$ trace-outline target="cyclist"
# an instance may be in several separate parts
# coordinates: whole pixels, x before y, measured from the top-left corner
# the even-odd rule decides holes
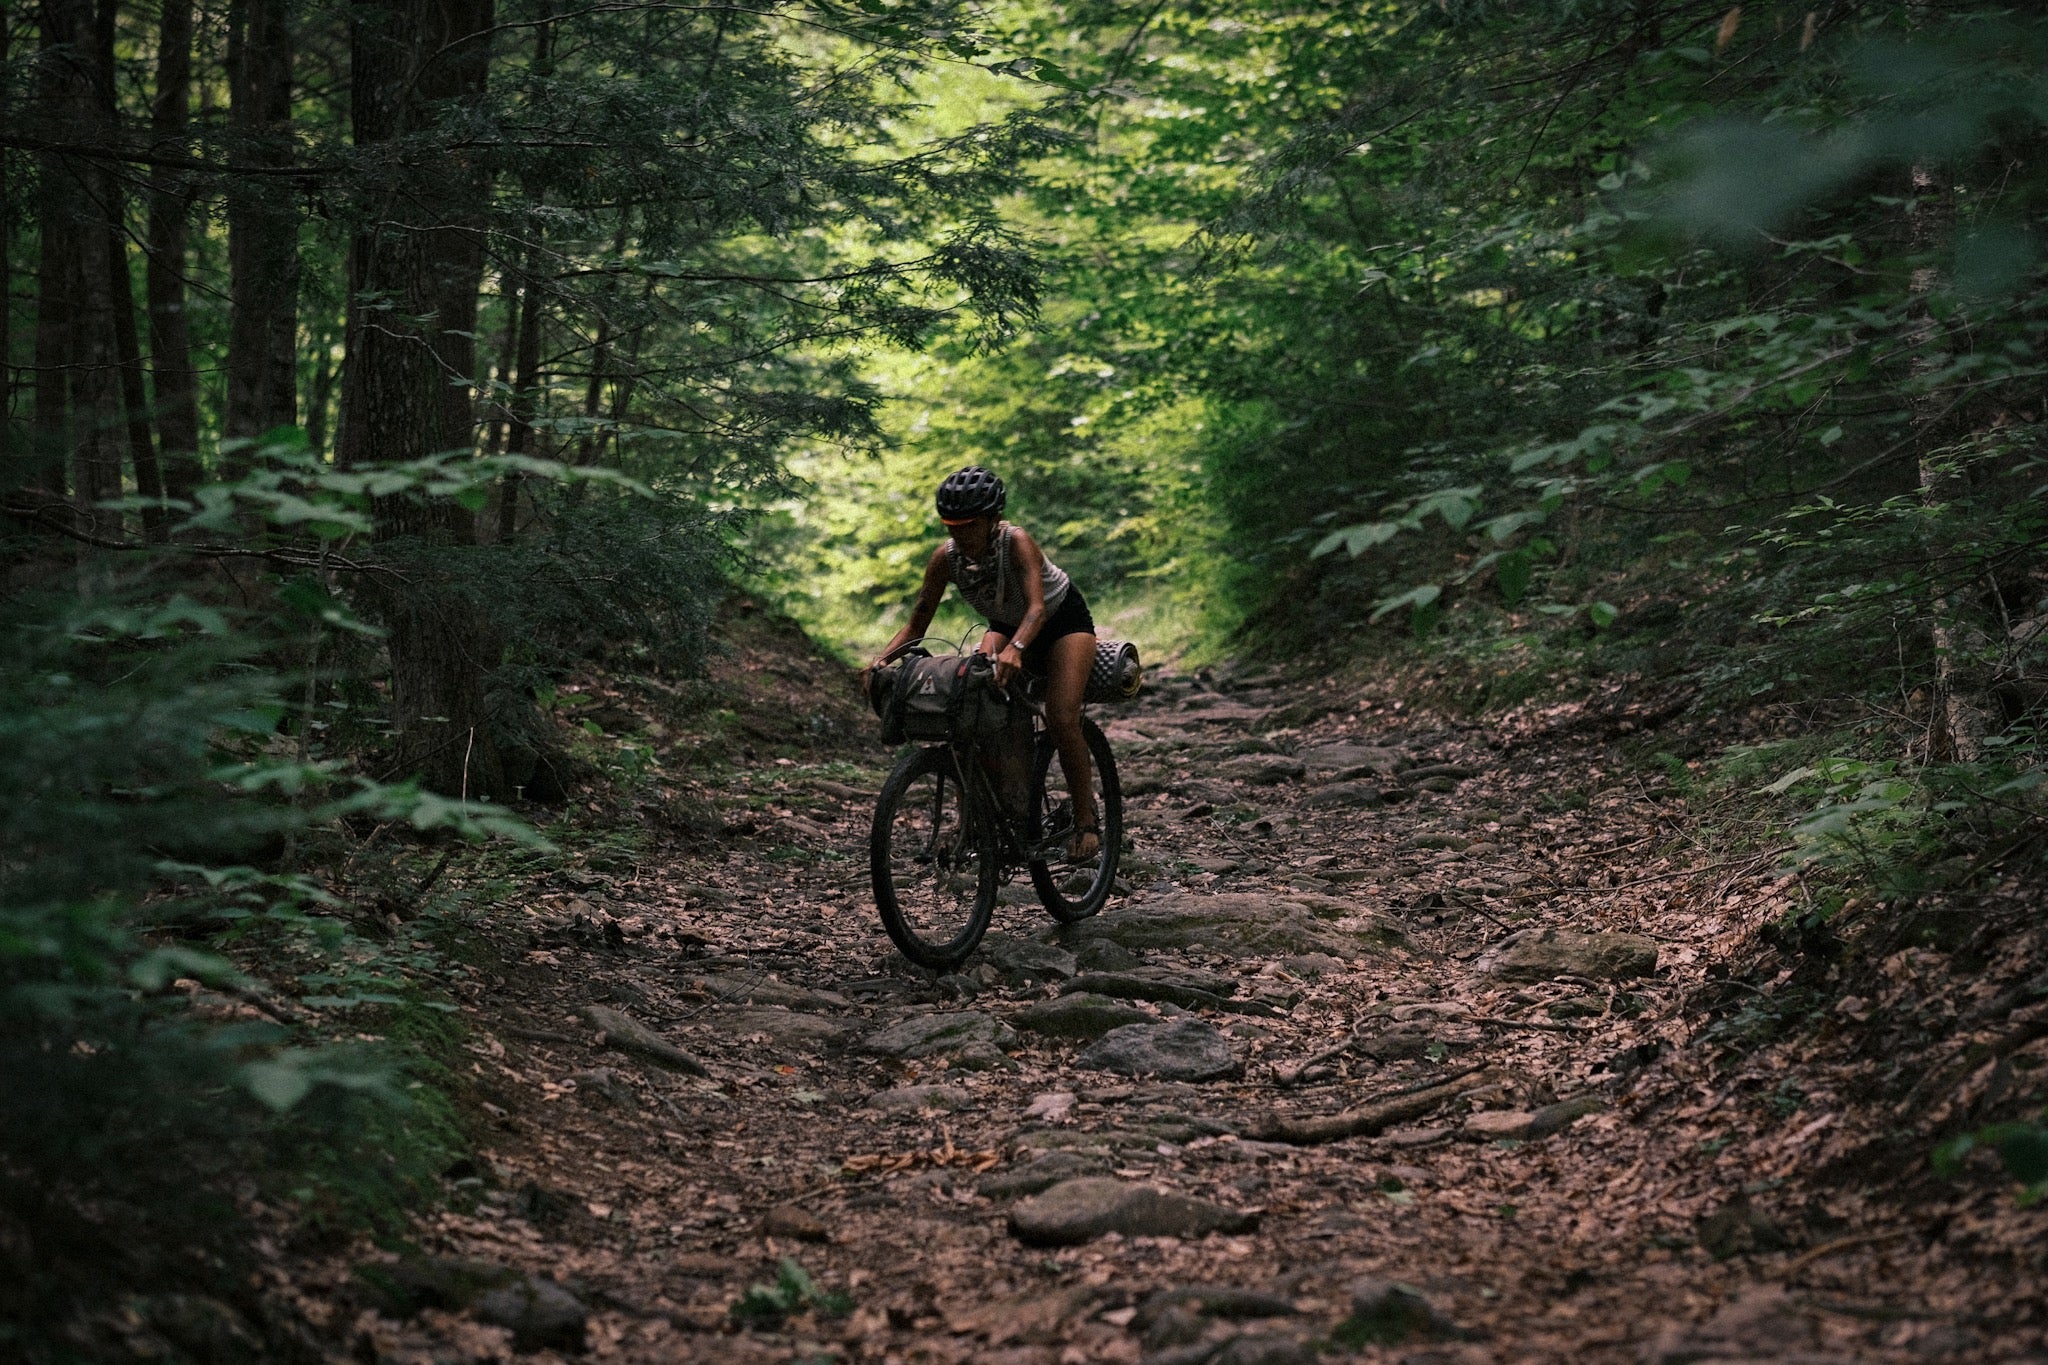
[[[1003,520],[1007,488],[998,476],[979,466],[968,466],[944,478],[935,494],[936,511],[950,535],[931,555],[909,620],[863,675],[863,687],[882,657],[925,634],[949,583],[958,585],[963,598],[989,622],[977,652],[995,657],[995,684],[1005,688],[1022,671],[1045,678],[1045,719],[1057,749],[1073,803],[1074,833],[1067,852],[1073,862],[1090,858],[1101,848],[1100,818],[1094,804],[1092,763],[1080,724],[1083,693],[1096,657],[1095,623],[1081,591],[1045,555],[1030,533]]]

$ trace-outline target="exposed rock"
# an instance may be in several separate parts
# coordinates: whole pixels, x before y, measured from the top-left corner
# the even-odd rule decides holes
[[[1208,1365],[1315,1365],[1317,1356],[1300,1342],[1292,1338],[1273,1334],[1246,1334],[1228,1340],[1209,1360]]]
[[[1012,1199],[1037,1194],[1063,1181],[1081,1177],[1107,1175],[1111,1164],[1105,1157],[1088,1155],[1070,1150],[1046,1151],[1025,1163],[1003,1171],[992,1172],[977,1183],[976,1190],[980,1195],[993,1199]]]
[[[807,1050],[822,1050],[843,1043],[853,1030],[850,1025],[840,1020],[784,1008],[764,1007],[711,1010],[698,1021],[699,1026],[737,1037],[763,1035],[776,1045]]]
[[[1339,973],[1348,969],[1342,960],[1323,953],[1302,954],[1279,958],[1279,965],[1284,969],[1298,976],[1312,977]]]
[[[1621,933],[1587,933],[1551,928],[1516,932],[1494,945],[1474,963],[1477,970],[1506,980],[1543,981],[1566,975],[1618,981],[1652,974],[1657,968],[1658,948],[1656,941],[1640,935]]]
[[[1147,1322],[1142,1311],[1130,1326],[1142,1333],[1141,1342],[1147,1352],[1156,1352],[1201,1341],[1207,1331],[1207,1324],[1201,1315],[1184,1307],[1171,1305]]]
[[[1716,1260],[1725,1260],[1738,1255],[1779,1250],[1787,1246],[1787,1239],[1774,1220],[1752,1204],[1746,1194],[1737,1194],[1716,1212],[1701,1219],[1697,1231],[1699,1246]]]
[[[692,1075],[705,1076],[708,1072],[701,1062],[670,1043],[645,1025],[619,1011],[600,1005],[587,1005],[583,1011],[586,1019],[603,1034],[607,1045],[668,1069]]]
[[[762,1231],[765,1236],[786,1238],[815,1243],[825,1243],[831,1240],[829,1229],[823,1221],[807,1210],[793,1204],[777,1206],[768,1211],[763,1220]]]
[[[1305,748],[1297,756],[1311,772],[1344,772],[1359,770],[1382,776],[1390,776],[1401,771],[1408,761],[1406,755],[1395,749],[1346,743],[1340,743]]]
[[[383,1315],[397,1319],[408,1318],[427,1308],[464,1311],[484,1292],[510,1284],[518,1272],[496,1263],[469,1258],[415,1255],[390,1263],[372,1263],[358,1266],[355,1274]]]
[[[1441,763],[1417,766],[1403,773],[1404,780],[1414,783],[1421,783],[1433,780],[1447,779],[1454,783],[1476,776],[1477,770],[1464,765]]]
[[[1291,1299],[1275,1293],[1233,1286],[1203,1286],[1197,1285],[1159,1290],[1148,1296],[1139,1306],[1131,1325],[1135,1330],[1144,1330],[1167,1311],[1177,1309],[1219,1318],[1244,1319],[1292,1316],[1299,1311]]]
[[[1021,1241],[1034,1246],[1076,1245],[1112,1232],[1130,1236],[1200,1237],[1213,1232],[1239,1233],[1256,1227],[1257,1215],[1218,1204],[1112,1178],[1086,1177],[1062,1182],[1012,1208],[1009,1218],[1010,1231]]]
[[[514,1283],[481,1295],[476,1301],[472,1313],[480,1321],[511,1330],[516,1348],[525,1351],[550,1349],[580,1352],[584,1347],[588,1311],[584,1304],[554,1280],[538,1276],[526,1276]]]
[[[1143,957],[1111,939],[1095,938],[1082,943],[1075,952],[1075,958],[1083,971],[1116,972],[1126,971],[1143,965]]]
[[[1139,967],[1127,972],[1085,973],[1062,987],[1062,993],[1087,993],[1102,997],[1172,1003],[1187,1008],[1229,1008],[1237,987],[1234,979],[1215,974],[1170,967]]]
[[[1218,767],[1217,773],[1226,779],[1256,785],[1269,785],[1298,780],[1307,772],[1300,760],[1277,754],[1248,754],[1227,760]]]
[[[1303,802],[1304,806],[1314,809],[1349,808],[1373,808],[1386,804],[1386,796],[1380,787],[1370,782],[1353,780],[1331,783],[1311,793]]]
[[[1016,1028],[1053,1037],[1097,1039],[1114,1029],[1132,1024],[1153,1022],[1152,1016],[1137,1008],[1099,994],[1079,991],[1036,1003],[1008,1018]]]
[[[1433,1035],[1421,1027],[1395,1027],[1371,1038],[1365,1039],[1355,1045],[1356,1050],[1363,1055],[1380,1062],[1391,1062],[1422,1059],[1434,1041]]]
[[[1191,1016],[1165,1022],[1127,1025],[1109,1032],[1075,1059],[1078,1066],[1137,1076],[1155,1076],[1160,1079],[1197,1082],[1241,1076],[1244,1064],[1225,1037],[1213,1027]]]
[[[893,1088],[875,1093],[864,1100],[864,1107],[884,1113],[915,1113],[927,1110],[956,1111],[966,1108],[973,1102],[973,1094],[964,1087],[936,1084]]]
[[[1816,1315],[1795,1303],[1783,1288],[1772,1286],[1749,1287],[1705,1322],[1696,1326],[1673,1325],[1661,1332],[1641,1357],[1645,1365],[1682,1365],[1710,1361],[1797,1361],[1801,1365],[1820,1365],[1849,1358],[1821,1351],[1821,1333]]]
[[[785,983],[771,975],[765,976],[757,972],[734,972],[723,974],[692,974],[684,978],[684,985],[710,996],[723,1004],[769,1006],[816,1012],[825,1012],[847,1007],[850,1003],[846,997],[833,992],[818,991]]]
[[[1006,1048],[1016,1040],[1015,1031],[997,1018],[977,1012],[963,1011],[917,1015],[897,1021],[868,1036],[859,1045],[861,1051],[884,1057],[910,1059],[967,1054],[978,1057],[984,1050]]]
[[[1107,939],[1131,950],[1182,949],[1197,943],[1228,953],[1269,955],[1323,952],[1340,957],[1355,957],[1400,939],[1397,931],[1368,905],[1302,892],[1266,893],[1241,892],[1206,896],[1183,894],[1112,910],[1060,930],[1061,940],[1075,945],[1078,958],[1088,943]]]
[[[1008,978],[1047,980],[1072,978],[1080,969],[1073,953],[1055,946],[1009,935],[991,933],[984,936],[979,951],[986,962]]]
[[[1604,1110],[1605,1102],[1598,1096],[1587,1095],[1541,1107],[1533,1114],[1528,1137],[1533,1140],[1549,1136],[1570,1126],[1580,1118]]]
[[[1405,849],[1463,851],[1472,841],[1465,836],[1447,832],[1433,831],[1414,834],[1403,840],[1400,846]]]
[[[633,1092],[616,1071],[609,1068],[595,1068],[573,1073],[566,1079],[574,1085],[579,1097],[589,1103],[604,1106],[633,1107],[636,1102]]]
[[[1357,1280],[1350,1289],[1350,1316],[1333,1331],[1334,1338],[1353,1348],[1371,1344],[1394,1345],[1413,1339],[1443,1339],[1458,1335],[1456,1328],[1426,1296],[1407,1284],[1375,1278]]]

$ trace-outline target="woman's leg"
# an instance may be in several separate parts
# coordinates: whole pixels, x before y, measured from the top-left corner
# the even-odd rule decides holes
[[[1045,697],[1046,721],[1054,741],[1072,800],[1077,833],[1068,852],[1077,860],[1092,856],[1100,847],[1100,818],[1094,803],[1092,762],[1080,724],[1082,697],[1095,659],[1096,637],[1088,632],[1065,635],[1051,643]]]

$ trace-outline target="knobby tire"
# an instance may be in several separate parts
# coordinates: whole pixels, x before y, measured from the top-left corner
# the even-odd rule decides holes
[[[1060,923],[1076,922],[1099,913],[1113,891],[1120,862],[1122,843],[1122,815],[1120,781],[1108,740],[1093,720],[1083,716],[1080,725],[1094,765],[1101,852],[1093,870],[1045,861],[1030,862],[1028,869],[1034,890],[1045,909]],[[1050,734],[1040,734],[1035,761],[1035,789],[1042,804],[1046,783],[1057,756]],[[1085,886],[1066,889],[1082,876],[1088,877]]]
[[[912,962],[935,971],[952,970],[974,952],[989,925],[999,890],[1000,860],[996,834],[969,811],[953,755],[945,747],[927,747],[908,755],[891,773],[878,800],[870,840],[872,886],[883,926],[899,950]],[[961,882],[971,877],[971,895]]]

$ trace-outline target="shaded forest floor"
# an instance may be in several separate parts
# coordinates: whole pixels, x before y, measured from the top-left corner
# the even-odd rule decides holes
[[[1103,715],[1121,762],[1132,840],[1129,891],[1097,919],[1059,930],[1016,885],[977,959],[943,979],[908,967],[880,933],[867,886],[866,826],[887,762],[837,669],[764,626],[724,669],[720,777],[703,781],[704,730],[668,722],[655,692],[584,697],[606,731],[652,735],[663,765],[645,789],[638,846],[562,840],[568,862],[502,887],[479,918],[461,1004],[477,1159],[450,1174],[450,1205],[418,1219],[407,1254],[356,1247],[295,1262],[290,1292],[363,1361],[503,1358],[520,1322],[522,1347],[616,1360],[1290,1363],[1312,1356],[1419,1361],[1968,1360],[2048,1358],[2040,1218],[1991,1166],[1940,1179],[1928,1164],[1934,1143],[2039,1086],[2048,1028],[2038,977],[2048,957],[2015,885],[1926,927],[1849,906],[1823,941],[1786,936],[1810,888],[1780,869],[1775,842],[1701,810],[1644,751],[1702,752],[1725,740],[1678,733],[1676,698],[1627,691],[1463,721],[1397,702],[1397,681],[1162,675],[1139,704]],[[1219,1080],[1165,1080],[1107,1070],[1091,1036],[1128,1024],[1172,1024],[1182,1060],[1224,1050]],[[1394,1097],[1416,1110],[1342,1141],[1290,1141],[1288,1125]],[[459,1280],[525,1274],[526,1308],[478,1313]],[[702,1064],[649,1060],[621,1014]],[[1133,1229],[1057,1246],[1062,1217]],[[1194,1201],[1118,1202],[1144,1184]]]

